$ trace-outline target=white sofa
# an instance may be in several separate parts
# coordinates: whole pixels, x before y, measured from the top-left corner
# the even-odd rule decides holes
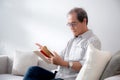
[[[120,76],[119,78],[120,74],[120,52],[119,50],[116,54],[115,52],[115,56],[114,54],[104,70],[102,74],[100,79],[98,80],[120,80]],[[6,55],[0,55],[0,80],[22,80],[23,78],[23,76],[17,76],[12,74],[13,59],[13,58]],[[57,66],[50,64],[48,64],[41,60],[39,60],[38,65],[39,66],[44,68],[48,70],[53,70],[57,68]],[[115,75],[119,75],[115,78],[111,78],[113,79],[107,78],[113,76]]]
[[[17,76],[12,74],[13,58],[11,57],[9,57],[5,55],[0,55],[0,80],[23,80],[23,76]],[[38,65],[39,66],[44,68],[48,70],[53,70],[57,68],[57,66],[50,64],[45,63],[43,60],[39,60]]]

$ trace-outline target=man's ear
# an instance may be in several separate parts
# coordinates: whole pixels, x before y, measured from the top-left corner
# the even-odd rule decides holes
[[[87,23],[87,21],[85,17],[83,20],[83,21],[86,25]]]

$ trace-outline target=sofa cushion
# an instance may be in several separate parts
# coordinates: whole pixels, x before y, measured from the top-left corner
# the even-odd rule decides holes
[[[116,76],[112,76],[105,79],[106,80],[120,80],[120,75],[114,75]]]
[[[8,56],[8,74],[11,74],[12,72],[13,62],[13,58],[14,60],[13,56]]]
[[[106,67],[103,73],[103,75],[102,75],[100,80],[104,80],[105,78],[119,74],[120,74],[120,51],[118,51],[118,52],[114,54]]]
[[[111,53],[105,51],[101,51],[95,48],[91,45],[89,45],[87,49],[86,55],[87,54],[86,60],[77,77],[76,80],[99,80],[100,77],[106,65],[110,59],[111,57]]]
[[[35,55],[32,51],[30,52],[26,52],[16,51],[14,58],[13,66],[12,70],[12,74],[19,75],[24,75],[27,70],[30,66],[37,66],[38,64],[38,59],[37,55]]]
[[[17,76],[9,74],[0,74],[0,80],[23,80],[23,77],[21,76]]]

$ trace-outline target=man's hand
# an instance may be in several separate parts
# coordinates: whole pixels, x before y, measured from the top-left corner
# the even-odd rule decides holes
[[[56,65],[64,66],[65,67],[69,67],[69,62],[65,61],[55,52],[53,52],[54,54],[55,55],[50,58],[47,59],[52,63]],[[78,61],[74,61],[73,64],[72,69],[77,70],[75,71],[79,71],[80,70],[82,66]]]
[[[37,43],[35,43],[39,48],[40,50],[43,46],[41,44]]]
[[[52,52],[54,53],[54,57],[53,55],[49,60],[54,64],[57,65],[61,65],[62,66],[64,61],[56,52]]]

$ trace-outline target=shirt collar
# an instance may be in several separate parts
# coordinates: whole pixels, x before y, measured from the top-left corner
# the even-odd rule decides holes
[[[78,36],[77,38],[83,38],[81,39],[88,38],[93,34],[92,31],[93,30],[89,30],[84,33]]]

